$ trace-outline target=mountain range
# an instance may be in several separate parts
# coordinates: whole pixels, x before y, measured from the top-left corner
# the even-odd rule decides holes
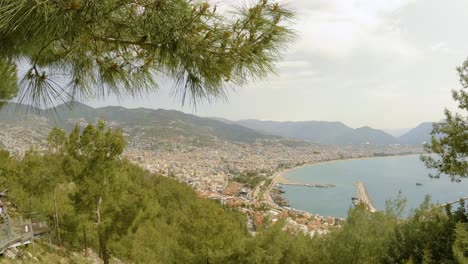
[[[425,142],[430,142],[431,138],[430,133],[432,130],[433,123],[431,122],[425,122],[412,129],[403,135],[399,137],[399,140],[401,144],[414,144],[418,143],[421,144]]]
[[[24,123],[36,123],[39,128],[56,126],[69,130],[77,124],[83,125],[95,122],[101,118],[107,121],[110,126],[124,128],[125,133],[133,137],[144,137],[157,139],[166,138],[175,138],[208,144],[218,141],[226,141],[248,143],[252,143],[258,140],[282,140],[297,143],[303,141],[321,144],[352,145],[370,144],[375,145],[403,144],[408,145],[418,145],[430,140],[431,123],[424,123],[397,138],[381,130],[365,127],[353,129],[340,122],[311,121],[299,122],[285,122],[250,120],[231,121],[226,119],[201,117],[173,110],[136,108],[130,109],[118,106],[111,106],[99,108],[95,108],[76,102],[72,102],[50,109],[43,110],[31,106],[14,103],[10,103],[0,109],[0,123],[11,125],[19,122]]]
[[[432,129],[432,123],[428,122],[422,124],[399,137],[395,137],[382,130],[372,128],[367,126],[355,129],[351,128],[340,122],[313,121],[291,122],[262,121],[252,119],[236,121],[232,121],[220,118],[215,119],[231,124],[237,124],[266,134],[282,136],[283,137],[299,139],[322,144],[353,145],[369,144],[376,145],[402,144],[407,145],[420,145],[430,140],[430,133]]]
[[[39,127],[44,131],[44,127],[59,127],[69,131],[77,124],[83,126],[89,123],[94,123],[100,119],[105,120],[109,126],[116,128],[122,128],[125,134],[133,139],[143,138],[145,142],[157,142],[163,139],[167,142],[184,143],[194,143],[202,145],[210,144],[221,141],[226,141],[246,143],[252,143],[258,140],[278,140],[282,137],[264,134],[236,124],[227,124],[213,119],[200,117],[178,111],[158,109],[158,110],[140,108],[136,109],[128,109],[118,106],[112,106],[100,108],[95,108],[76,102],[60,105],[52,109],[42,110],[31,106],[13,103],[8,104],[0,109],[0,124],[12,126],[16,124],[30,128]]]

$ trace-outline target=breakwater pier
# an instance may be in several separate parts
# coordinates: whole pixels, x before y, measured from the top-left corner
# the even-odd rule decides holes
[[[364,204],[370,210],[368,211],[374,212],[379,211],[374,207],[366,188],[363,182],[355,182],[356,190],[356,197],[354,197],[352,198],[353,202],[355,205],[360,204]]]

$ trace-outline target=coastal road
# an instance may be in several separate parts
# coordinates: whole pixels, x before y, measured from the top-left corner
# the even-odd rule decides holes
[[[276,182],[276,177],[274,176],[271,178],[272,180],[270,184],[265,190],[263,196],[263,200],[273,208],[277,208],[279,207],[274,201],[272,198],[271,193],[272,188],[275,186]]]
[[[265,183],[265,181],[260,182],[256,187],[255,187],[251,193],[251,197],[253,201],[253,202],[257,202],[258,198],[258,194],[261,188]]]
[[[273,182],[266,190],[264,193],[264,201],[268,204],[274,208],[278,207],[277,206],[275,202],[273,200],[271,196],[271,190],[273,186]]]

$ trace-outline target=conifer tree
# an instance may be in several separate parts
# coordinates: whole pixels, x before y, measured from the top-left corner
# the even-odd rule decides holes
[[[459,263],[464,264],[468,263],[468,223],[464,223],[460,222],[461,223],[458,223],[455,230],[456,234],[456,239],[453,246],[453,251],[456,259],[457,259]]]
[[[40,1],[20,0],[1,0],[0,8],[0,100],[10,100],[18,91],[21,99],[40,106],[49,104],[59,99],[65,101],[79,97],[90,98],[110,95],[138,95],[144,92],[157,89],[158,77],[165,76],[175,80],[174,93],[183,100],[190,99],[195,102],[201,99],[211,99],[225,96],[229,84],[242,85],[249,79],[261,78],[274,70],[274,66],[293,33],[287,27],[287,22],[293,14],[281,5],[264,0],[235,9],[232,13],[221,12],[207,1],[175,0],[47,0]],[[17,87],[16,83],[17,67],[27,65],[27,71]]]
[[[96,126],[89,124],[80,135],[78,127],[73,130],[67,141],[67,155],[69,159],[68,164],[74,164],[74,167],[69,165],[73,180],[77,187],[76,191],[72,197],[75,208],[87,218],[95,222],[98,234],[98,238],[100,255],[104,263],[109,263],[110,255],[108,249],[108,242],[107,225],[112,224],[106,221],[107,217],[104,212],[104,207],[111,202],[115,203],[117,199],[111,201],[112,197],[116,195],[116,179],[115,163],[119,158],[125,146],[123,135],[120,130],[116,130],[106,129],[104,121],[100,121]]]
[[[462,86],[461,90],[452,92],[452,97],[458,103],[459,113],[454,113],[445,109],[445,121],[433,124],[432,138],[431,142],[424,147],[427,154],[436,154],[422,156],[422,159],[428,168],[436,169],[437,173],[434,177],[440,177],[441,174],[445,174],[451,177],[453,181],[458,181],[459,179],[468,177],[468,93],[466,89],[468,88],[468,60],[466,60],[461,67],[457,69],[459,74],[460,82]]]

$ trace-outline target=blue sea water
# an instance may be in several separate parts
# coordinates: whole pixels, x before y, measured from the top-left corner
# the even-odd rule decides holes
[[[302,186],[282,186],[285,192],[283,196],[289,203],[291,207],[325,216],[346,217],[348,209],[352,206],[351,199],[356,193],[354,182],[359,181],[364,182],[374,206],[378,209],[385,209],[385,201],[396,199],[400,190],[407,201],[408,211],[418,206],[423,202],[426,195],[430,195],[433,202],[451,202],[468,195],[468,180],[464,180],[460,183],[453,182],[446,176],[439,179],[432,179],[428,176],[430,172],[419,159],[418,154],[408,156],[399,156],[329,162],[299,168],[286,172],[283,177],[293,182],[310,183],[323,183],[336,184],[335,188],[313,188]],[[415,184],[421,183],[422,187]]]

